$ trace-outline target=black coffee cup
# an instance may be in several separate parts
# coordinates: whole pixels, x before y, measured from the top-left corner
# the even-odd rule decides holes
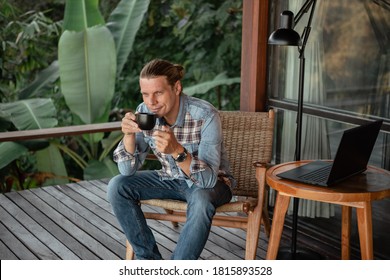
[[[138,125],[138,127],[142,130],[150,130],[154,128],[156,121],[156,116],[155,114],[145,113],[137,113],[136,116],[136,121]]]

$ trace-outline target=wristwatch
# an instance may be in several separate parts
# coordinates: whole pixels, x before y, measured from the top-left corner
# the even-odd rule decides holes
[[[174,158],[175,161],[179,163],[180,163],[186,160],[187,156],[187,151],[183,146],[184,151],[183,152],[178,154],[176,158]]]

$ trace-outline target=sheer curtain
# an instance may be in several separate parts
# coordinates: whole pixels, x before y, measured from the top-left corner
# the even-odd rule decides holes
[[[372,27],[375,38],[378,43],[379,52],[378,53],[378,73],[376,83],[376,93],[374,98],[378,98],[380,101],[380,106],[372,106],[370,109],[369,114],[377,115],[386,118],[390,118],[390,94],[390,36],[387,35],[390,29],[390,5],[386,3],[387,2],[382,0],[380,1],[365,1],[364,5]],[[383,151],[382,166],[387,169],[390,169],[390,164],[386,157],[390,156],[390,151],[388,147],[390,142],[390,135],[384,133],[383,138]]]
[[[325,97],[325,92],[324,75],[323,71],[325,62],[323,58],[324,54],[322,33],[324,16],[326,12],[327,1],[322,0],[318,0],[312,23],[312,29],[305,50],[305,58],[304,103],[310,103],[321,105]],[[327,128],[325,120],[308,116],[304,114],[302,124],[302,136],[301,159],[331,159]],[[298,96],[299,68],[299,54],[297,49],[293,47],[288,47],[286,51],[286,68],[285,87],[284,98],[291,99],[297,100]],[[294,160],[295,146],[296,118],[296,112],[285,111],[282,130],[281,161],[285,162]],[[306,217],[329,217],[334,215],[334,205],[331,204],[301,199],[299,203],[299,208],[298,215]],[[293,11],[295,15],[303,4],[305,0],[290,0],[288,9]],[[303,29],[307,22],[308,13],[300,21],[294,29],[301,35]],[[291,214],[293,207],[293,201],[292,199],[287,213]]]

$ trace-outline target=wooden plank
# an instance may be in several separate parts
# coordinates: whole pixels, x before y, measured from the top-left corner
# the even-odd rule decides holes
[[[99,238],[96,238],[96,234],[91,235],[94,231],[102,233],[99,229],[92,225],[71,208],[62,203],[59,198],[54,197],[48,193],[42,188],[38,189],[33,189],[30,191],[47,203],[46,210],[42,210],[53,220],[56,220],[62,227],[65,230],[87,247],[90,250],[101,259],[111,259],[113,260],[121,258],[117,254],[113,253],[111,249],[105,245],[102,244],[102,240],[104,236],[97,234]],[[56,211],[49,210],[51,208],[55,209]]]
[[[68,187],[74,191],[82,195],[86,198],[89,199],[111,213],[114,218],[117,224],[116,218],[112,212],[111,207],[107,199],[106,189],[107,185],[101,181],[97,180],[87,182],[83,181],[76,184],[68,184]],[[174,248],[177,243],[172,241],[168,236],[172,237],[172,232],[165,232],[161,235],[161,223],[149,224],[149,225],[154,235],[159,249],[161,254],[164,259],[169,259],[172,253],[172,248]],[[177,234],[173,232],[175,235],[175,239],[177,236]]]
[[[155,237],[157,245],[163,258],[166,259],[170,259],[173,250],[176,246],[178,235],[176,231],[172,228],[170,222],[168,227],[162,223],[157,221],[150,221],[149,219],[148,224],[152,231]],[[106,192],[107,188],[107,183],[109,179],[103,180],[95,180],[87,182],[81,182],[77,183],[85,190],[80,190],[80,188],[74,188],[75,191],[82,193],[87,197],[91,198],[88,193],[84,191],[89,191],[98,196],[107,203],[107,205],[111,210],[111,207],[108,201]],[[105,203],[100,202],[102,206]],[[94,188],[90,186],[93,184]],[[95,201],[99,203],[99,200]],[[212,256],[208,256],[209,258]]]
[[[231,238],[232,242],[236,243],[237,244],[241,244],[242,247],[245,248],[246,236],[246,230],[233,228],[223,227],[224,228],[220,228],[220,229],[229,233],[230,234],[236,238]],[[261,229],[258,242],[258,250],[257,255],[260,259],[264,259],[265,257],[267,247],[268,243],[268,239],[265,234],[264,230],[262,225]],[[242,240],[241,242],[238,240]]]
[[[213,253],[221,258],[231,260],[239,260],[243,259],[243,256],[245,251],[236,244],[232,243],[228,240],[229,236],[228,235],[224,236],[222,236],[215,234],[215,228],[218,228],[214,226],[213,226],[210,232],[207,243],[206,242],[205,249],[206,249],[213,252]]]
[[[86,200],[83,200],[83,204],[76,200],[68,194],[74,194],[73,191],[66,194],[60,190],[71,190],[66,186],[56,186],[54,187],[44,187],[43,190],[57,199],[62,202],[61,213],[92,237],[101,243],[102,251],[108,253],[103,259],[121,258],[121,256],[117,254],[123,249],[125,240],[123,234],[117,229],[95,214],[103,211],[98,205],[93,205]],[[115,221],[113,215],[111,218],[113,224]],[[64,207],[68,207],[67,211]],[[103,251],[103,248],[107,249]]]
[[[245,257],[246,241],[246,230],[237,228],[223,227],[213,227],[215,233],[219,235],[228,239],[230,243],[237,245],[240,249],[240,255],[243,259]],[[257,259],[265,259],[266,249],[265,249],[268,243],[267,240],[264,240],[265,236],[263,229],[260,233],[259,237],[257,253],[256,252]],[[234,216],[246,215],[242,213],[227,212],[229,213],[218,213],[219,215]]]
[[[231,228],[219,227],[212,227],[212,232],[209,238],[214,242],[210,246],[214,245],[220,247],[224,247],[223,243],[226,242],[229,244],[229,242],[237,245],[237,247],[232,244],[233,248],[229,248],[233,254],[237,255],[243,258],[244,254],[245,247],[246,231],[244,230]],[[263,229],[260,234],[258,250],[257,251],[257,259],[265,259],[266,250],[268,243],[268,239],[265,235]],[[89,182],[97,186],[101,189],[101,196],[106,200],[106,186],[108,179],[102,180],[96,180]],[[286,232],[282,237],[281,246],[286,247],[290,247],[290,233]],[[171,227],[171,222],[163,222],[167,227]],[[213,239],[213,232],[220,236]],[[208,250],[209,245],[206,246],[205,251],[207,254],[209,249]],[[89,185],[85,183],[85,188],[88,189]],[[222,258],[226,259],[226,255]],[[161,208],[159,212],[163,211]],[[178,235],[181,232],[177,232]],[[200,256],[203,258],[206,256]],[[240,251],[242,253],[240,256]]]
[[[209,252],[209,247],[212,252],[216,250],[211,246],[215,246],[224,248],[232,246],[232,251],[235,256],[231,256],[232,259],[235,259],[237,255],[241,258],[244,258],[245,245],[246,231],[241,229],[227,228],[216,227],[212,227],[211,232],[209,238],[212,242],[206,246],[205,250],[206,254]],[[257,259],[264,259],[265,257],[268,240],[265,236],[263,230],[260,236],[259,243],[259,247],[257,255]],[[101,191],[102,197],[106,198],[106,189],[109,179],[105,179],[101,180],[95,180],[88,182],[98,187]],[[159,221],[163,224],[168,228],[172,228],[171,222],[167,222]],[[213,253],[207,256],[201,256],[201,258],[208,258],[217,256]],[[230,243],[237,244],[238,240],[242,240],[238,246],[232,245],[225,245]],[[156,208],[149,208],[148,211],[156,211]],[[159,213],[163,213],[162,209],[157,208]],[[85,189],[89,187],[89,184],[82,184],[85,185]],[[175,234],[181,234],[177,229]],[[226,259],[226,254],[224,254],[222,258]],[[238,232],[241,234],[239,235],[234,232]],[[213,234],[220,235],[215,237]],[[148,220],[149,225],[151,220]],[[156,229],[161,231],[161,229]],[[175,239],[175,244],[177,241]]]
[[[2,205],[8,212],[11,215],[19,221],[23,225],[28,226],[28,230],[38,239],[48,247],[58,258],[63,259],[79,259],[74,253],[65,246],[56,238],[45,228],[38,223],[30,217],[38,210],[33,207],[27,208],[28,212],[24,212],[24,209],[16,202],[14,200],[22,197],[16,192],[11,192],[7,194],[7,198],[15,203],[2,203]],[[18,208],[14,207],[17,203]]]
[[[181,227],[179,229],[172,226],[171,222],[167,222],[152,220],[147,220],[147,224],[151,229],[153,233],[159,248],[164,247],[162,248],[166,248],[171,252],[165,258],[170,259],[172,253],[176,247],[180,232]],[[203,250],[202,255],[201,253],[200,259],[222,259],[215,256],[215,254],[208,250]]]
[[[5,245],[1,239],[0,240],[0,260],[18,260],[17,256]]]
[[[208,251],[213,253],[209,256],[203,256],[201,257],[209,258],[211,255],[216,256],[218,253],[224,259],[241,259],[244,257],[245,247],[245,237],[246,233],[244,230],[240,230],[243,234],[243,238],[241,239],[243,246],[237,246],[233,243],[238,240],[234,240],[235,236],[229,233],[229,231],[225,231],[224,236],[216,234],[215,231],[218,231],[219,227],[212,227],[212,229],[209,238],[209,242],[210,243],[206,244],[205,250],[206,254]],[[160,213],[165,213],[161,208],[144,208],[150,211]],[[265,255],[265,247],[260,251],[258,255],[258,259],[264,259]],[[171,228],[172,226],[170,222],[163,222],[167,227]],[[101,183],[101,188],[104,188],[105,181]],[[267,244],[265,240],[259,243]],[[180,234],[180,233],[176,228],[176,234]],[[151,223],[151,220],[148,220],[148,223]],[[161,231],[161,228],[157,230]],[[230,230],[235,230],[234,228]],[[158,211],[155,210],[158,209]],[[177,240],[174,241],[177,242]]]
[[[243,259],[245,255],[245,240],[238,237],[225,230],[225,229],[226,228],[213,226],[211,229],[211,234],[210,232],[209,240],[211,241],[218,246],[222,247],[231,252],[235,255],[239,257],[241,259]],[[244,231],[241,229],[237,229],[242,231]],[[257,257],[260,258],[259,254]]]
[[[217,229],[221,231],[220,235],[224,236],[223,232],[226,232],[231,235],[230,241],[234,243],[240,245],[245,251],[246,243],[246,230],[236,228],[224,227],[218,227]],[[267,245],[268,247],[268,238],[266,237],[263,225],[261,225],[261,228],[259,236],[257,254],[257,258],[260,259],[265,259],[266,251]],[[234,216],[247,215],[245,214],[241,213],[228,212],[224,214],[230,216]]]
[[[241,259],[237,255],[233,254],[224,248],[225,244],[219,246],[212,241],[209,235],[209,239],[204,249],[201,254],[201,259]],[[176,233],[171,237],[165,236],[172,239],[176,245],[182,226],[180,223],[178,229],[172,226],[171,222],[150,220],[151,219],[147,220],[148,225],[153,225],[156,223],[163,224],[164,226],[163,228],[161,225],[156,229],[161,233],[166,231]],[[144,211],[163,213],[163,209],[156,207],[151,207],[146,205],[142,205]],[[213,234],[211,231],[210,235],[212,236]]]
[[[77,192],[72,189],[75,186],[72,184],[68,184],[70,185],[45,188],[44,188],[47,192],[61,200],[64,204],[71,208],[78,213],[82,217],[90,223],[100,229],[100,231],[109,236],[120,243],[124,244],[124,237],[119,225],[114,215],[103,208],[103,205],[106,205],[105,208],[109,207],[108,203],[102,199],[98,198],[97,204],[88,199],[81,195]],[[94,194],[90,193],[86,195],[89,195],[90,197]]]
[[[52,220],[43,212],[40,210],[45,209],[43,206],[44,202],[34,195],[30,195],[30,201],[27,200],[21,195],[29,191],[23,191],[23,192],[7,194],[7,197],[11,200],[16,204],[26,213],[49,232],[65,246],[69,250],[75,254],[75,256],[68,256],[61,253],[58,255],[63,259],[98,259],[98,257],[88,250],[85,246],[63,229],[56,222]],[[49,209],[49,211],[56,211],[53,209]]]
[[[242,259],[244,253],[243,249],[235,245],[231,245],[231,241],[225,239],[212,233],[211,233],[209,237],[209,241],[205,248],[204,252],[201,258],[210,259],[219,259],[223,258],[234,259]],[[164,222],[158,221],[148,220],[148,224],[151,228],[156,227],[156,233],[158,230],[158,234],[161,234],[175,243],[172,244],[175,248],[179,232],[178,229],[172,228],[171,222]],[[101,190],[101,196],[106,199],[106,185],[108,180],[99,181],[93,180],[95,181],[88,182],[98,186]],[[239,253],[233,252],[233,253],[225,249],[230,246],[234,247]],[[90,185],[84,183],[86,182],[81,182],[86,189],[90,189]],[[159,244],[164,244],[164,239],[159,239]],[[150,208],[148,208],[149,211],[156,211]],[[164,210],[159,209],[161,214]],[[171,235],[173,230],[174,236]],[[166,227],[161,227],[162,224]],[[243,252],[240,255],[240,250]]]
[[[38,258],[17,238],[16,238],[14,233],[10,231],[1,223],[0,224],[0,239],[2,243],[6,244],[7,248],[9,248],[18,259],[31,260],[37,260]],[[0,250],[0,260],[4,260],[8,259],[8,255],[6,251]],[[0,208],[0,211],[5,211],[4,209]]]
[[[93,181],[88,181],[88,185],[85,181],[78,182],[77,184],[82,188],[94,193],[97,196],[107,201],[108,201],[107,196],[107,183],[104,182],[99,180],[91,180]]]
[[[103,215],[99,216],[110,222],[117,219],[113,219],[114,214],[112,213],[112,209],[110,204],[107,199],[106,194],[102,195],[100,194],[101,190],[91,184],[87,184],[83,183],[84,184],[67,184],[67,187],[61,188],[61,191],[71,196],[76,200],[80,200],[80,203],[83,204],[84,200],[88,200],[92,204],[99,206],[104,211],[98,210]],[[113,225],[119,229],[119,224],[115,222]],[[73,194],[68,190],[72,190],[75,194],[71,195]],[[90,211],[95,211],[94,207]],[[75,195],[77,194],[80,198]]]
[[[105,192],[107,192],[107,184],[108,184],[110,179],[109,178],[107,179],[108,178],[104,179],[97,180],[89,181],[98,188],[104,191]]]
[[[36,224],[44,228],[45,234],[49,233],[67,248],[71,248],[74,239],[74,246],[71,250],[74,254],[83,259],[114,259],[123,258],[125,254],[125,238],[112,212],[106,195],[107,179],[52,187],[47,187],[3,195],[3,200],[8,200],[9,206],[12,205],[12,211],[0,207],[0,257],[12,259],[48,259],[59,258],[50,248],[49,242],[38,233],[41,229]],[[339,228],[336,228],[340,218],[336,215],[333,219],[320,219],[300,218],[297,247],[314,249],[329,259],[339,259]],[[209,239],[199,259],[242,259],[244,254],[246,230],[212,226]],[[178,228],[174,228],[170,222],[149,220],[147,221],[155,237],[160,251],[164,259],[169,259],[175,247],[183,225],[181,223]],[[291,236],[291,217],[287,216],[280,247],[289,248]],[[268,240],[261,230],[257,255],[257,259],[264,259]],[[154,212],[162,212],[162,209],[143,205],[143,209]],[[104,223],[106,232],[102,235],[100,227]],[[357,247],[356,259],[360,259],[360,252]],[[382,217],[385,213],[377,213],[375,217]],[[74,249],[79,245],[83,248],[78,251]],[[46,251],[53,255],[46,256]],[[107,258],[107,251],[112,254]],[[376,259],[387,259],[380,256]],[[225,215],[234,215],[229,212]],[[380,244],[385,244],[379,239]],[[61,256],[66,253],[60,252]],[[114,229],[115,233],[110,233]]]
[[[211,231],[209,236],[209,240],[205,247],[205,252],[208,251],[222,259],[243,259],[245,254],[245,245],[246,231],[241,229],[235,229],[231,228],[219,227],[212,226]],[[151,212],[164,213],[163,209],[156,207],[152,207],[144,205],[145,209],[146,210]],[[258,259],[264,259],[265,255],[265,249],[258,255]],[[241,233],[241,237],[234,236],[231,232],[236,230]],[[163,222],[167,227],[171,227],[171,222]],[[237,240],[241,240],[241,246],[237,245]],[[176,229],[177,234],[180,234],[180,230]]]
[[[40,259],[54,260],[60,258],[52,251],[42,242],[33,234],[30,231],[34,226],[32,222],[28,224],[24,225],[12,216],[13,215],[17,217],[21,216],[22,220],[26,217],[18,208],[14,206],[15,211],[10,212],[13,214],[8,213],[5,209],[12,210],[10,204],[13,203],[7,199],[4,195],[0,195],[0,205],[4,206],[4,211],[0,211],[0,219],[5,227],[10,231],[30,250]]]
[[[150,221],[149,219],[148,224],[152,231],[154,235],[159,249],[164,259],[168,259],[171,257],[172,251],[176,246],[178,235],[176,231],[172,228],[170,222],[168,227],[160,222],[156,221]],[[106,192],[108,179],[107,178],[106,182],[98,180],[91,181],[87,183],[85,182],[80,182],[78,183],[83,189],[73,186],[73,190],[82,194],[87,198],[92,200],[102,206],[106,205],[111,211],[111,207],[108,201]],[[93,196],[91,193],[99,197],[99,198]],[[211,258],[211,255],[206,257]],[[92,183],[94,187],[91,186]]]

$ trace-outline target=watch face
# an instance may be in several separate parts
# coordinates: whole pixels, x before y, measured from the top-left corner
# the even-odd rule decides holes
[[[187,151],[184,147],[184,149],[183,153],[181,153],[176,157],[175,161],[180,163],[181,162],[185,161],[187,157]]]
[[[176,162],[181,162],[185,161],[186,157],[188,156],[186,155],[188,154],[185,153],[181,154],[176,158]]]

